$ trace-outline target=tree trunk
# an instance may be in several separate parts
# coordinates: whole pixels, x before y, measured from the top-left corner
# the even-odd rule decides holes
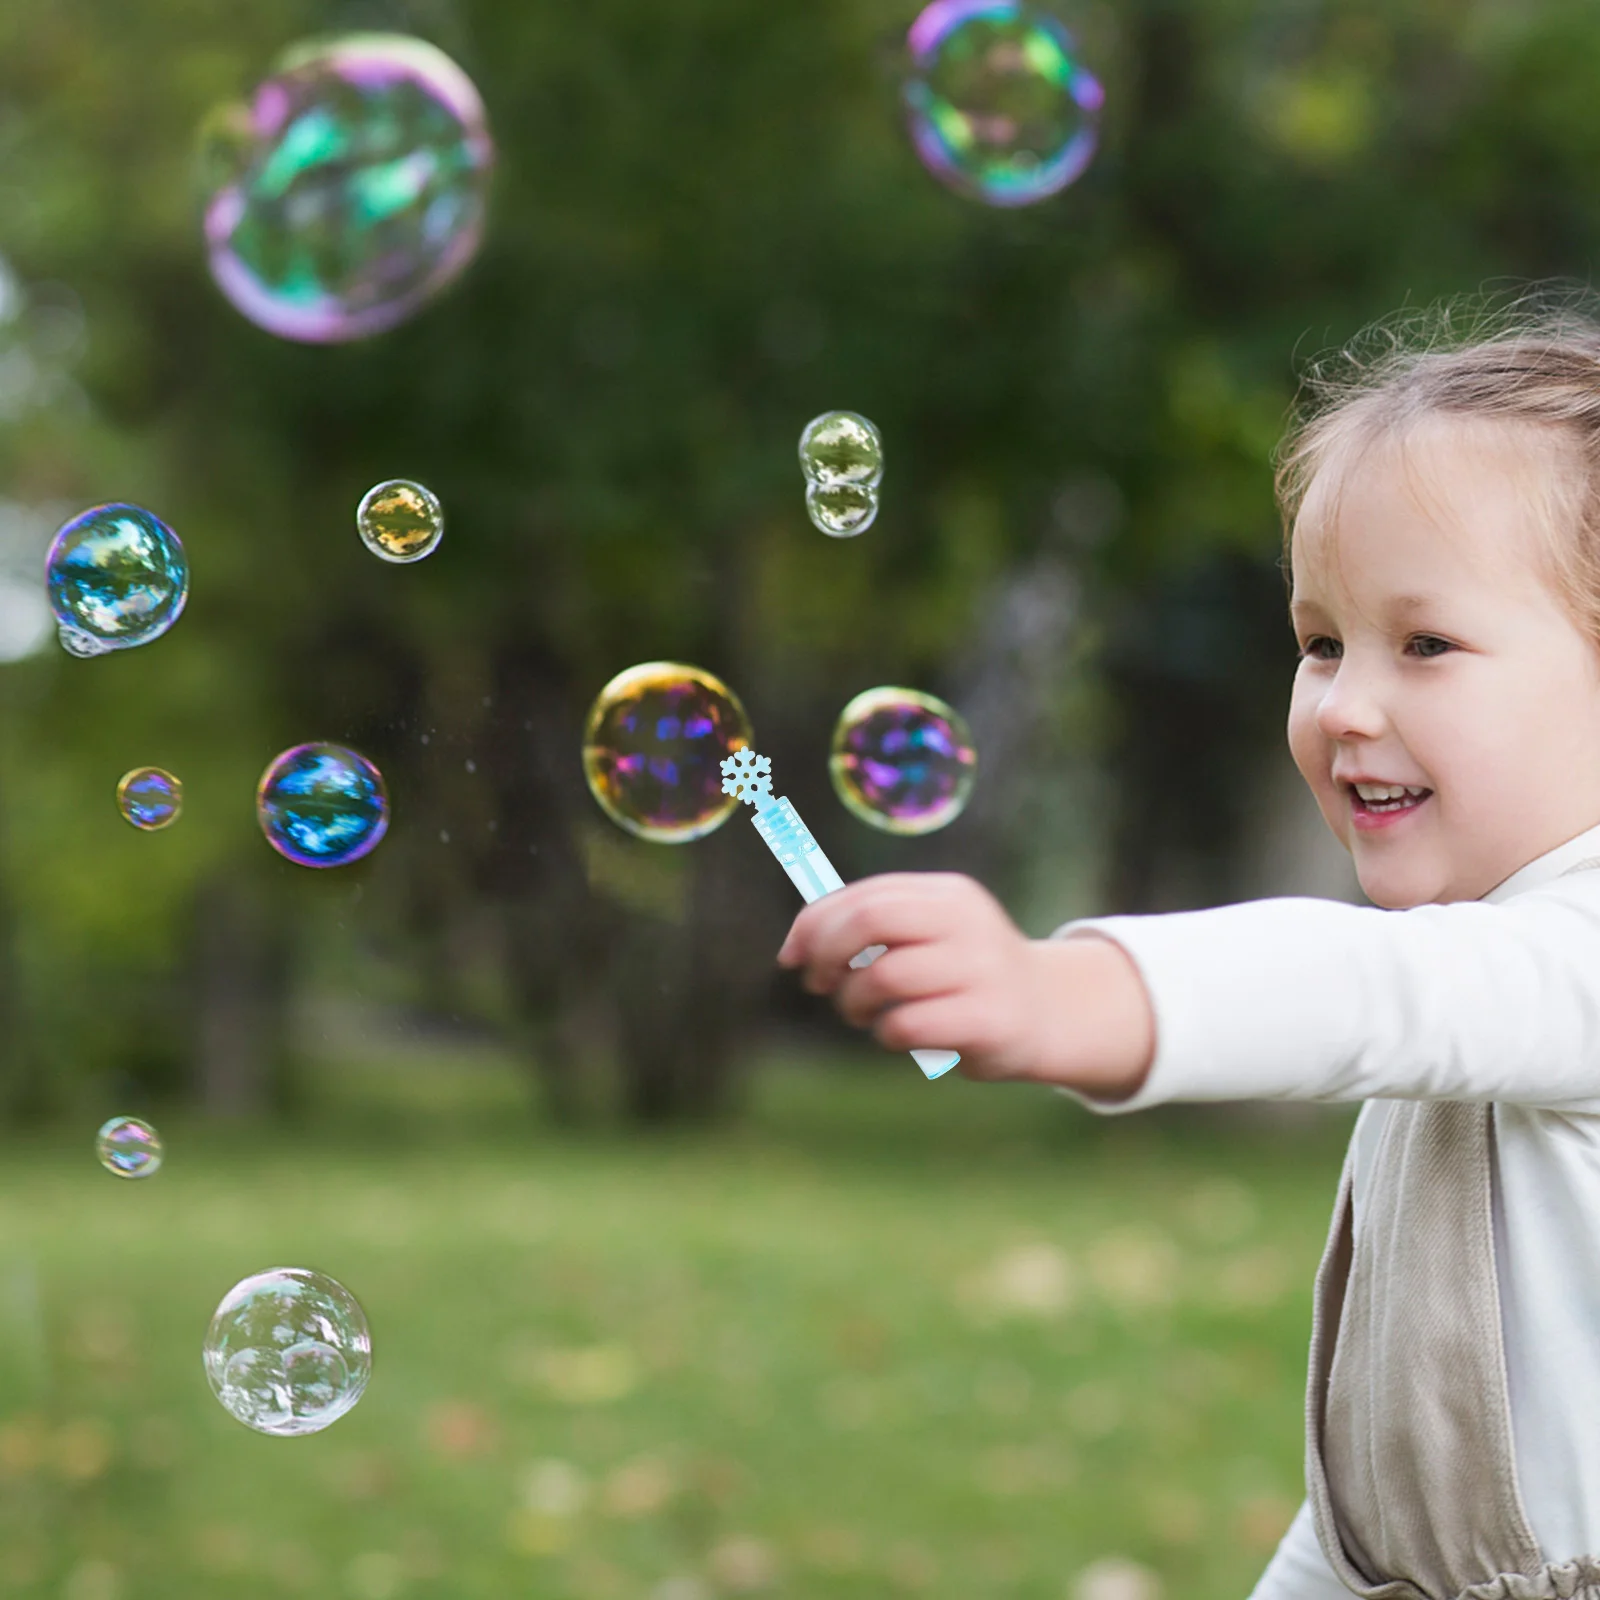
[[[256,1116],[281,1106],[285,1088],[284,1073],[288,974],[287,947],[265,899],[235,880],[217,879],[201,887],[196,900],[196,1079],[200,1107],[209,1116],[232,1119]]]
[[[562,1124],[580,1122],[601,1113],[615,1053],[613,1006],[607,970],[623,919],[619,911],[591,892],[581,852],[579,826],[595,808],[583,780],[580,747],[583,710],[566,666],[539,644],[522,641],[495,654],[485,772],[496,791],[496,845],[486,861],[483,889],[501,902],[506,932],[506,966],[515,1004],[529,1035],[529,1068],[549,1115]]]
[[[4,883],[0,880],[0,1106],[8,1117],[25,1122],[40,1119],[48,1109],[47,1083],[42,1073],[17,961],[15,916]]]
[[[770,918],[768,899],[754,888],[755,874],[779,870],[749,826],[743,805],[717,832],[684,847],[695,851],[685,926],[639,916],[631,920],[610,970],[618,1026],[619,1060],[624,1114],[640,1124],[711,1121],[729,1111],[736,1079],[748,1056],[782,932]]]

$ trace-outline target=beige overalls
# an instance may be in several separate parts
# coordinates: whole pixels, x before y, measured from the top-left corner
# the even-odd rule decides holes
[[[1525,1513],[1517,1481],[1492,1229],[1491,1196],[1495,1136],[1492,1106],[1458,1101],[1391,1101],[1372,1164],[1370,1199],[1363,1201],[1360,1249],[1352,1252],[1352,1153],[1346,1157],[1326,1248],[1316,1280],[1307,1397],[1307,1492],[1320,1543],[1337,1577],[1355,1594],[1374,1600],[1600,1600],[1600,1554],[1545,1564]],[[1584,1418],[1578,1425],[1600,1427],[1600,1418]]]

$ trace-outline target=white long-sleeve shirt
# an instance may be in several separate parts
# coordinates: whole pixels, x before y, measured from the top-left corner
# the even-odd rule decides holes
[[[1525,865],[1479,900],[1393,911],[1302,897],[1268,899],[1196,912],[1075,919],[1051,936],[1099,933],[1124,948],[1143,977],[1156,1021],[1156,1051],[1146,1080],[1134,1096],[1117,1104],[1063,1091],[1100,1114],[1126,1114],[1164,1102],[1272,1099],[1363,1103],[1352,1133],[1352,1225],[1358,1236],[1372,1158],[1390,1100],[1441,1099],[1494,1103],[1497,1157],[1492,1208],[1516,1464],[1526,1514],[1547,1562],[1600,1553],[1600,831],[1599,825]],[[1349,1593],[1327,1564],[1304,1503],[1250,1600],[1340,1600]]]

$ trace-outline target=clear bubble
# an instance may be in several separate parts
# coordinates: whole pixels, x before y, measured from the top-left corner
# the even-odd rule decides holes
[[[188,595],[188,566],[182,544],[172,530],[153,513],[131,504],[114,503],[90,508],[61,527],[52,540],[45,562],[46,587],[62,646],[74,656],[89,657],[146,644],[164,634],[182,614]]]
[[[212,1319],[204,1344],[204,1365],[211,1388],[225,1408],[243,1424],[261,1433],[288,1437],[321,1431],[349,1411],[361,1397],[371,1373],[370,1332],[361,1306],[344,1286],[324,1274],[300,1268],[275,1268],[244,1279],[226,1294]]]
[[[631,833],[654,842],[677,843],[704,837],[722,824],[741,802],[723,792],[721,762],[731,753],[752,744],[751,724],[739,699],[716,676],[692,665],[659,661],[636,665],[615,676],[594,700],[586,721],[583,748],[584,773],[592,795],[610,818]]]
[[[1034,203],[1060,191],[1085,172],[1096,148],[1104,89],[1078,58],[1072,36],[1054,16],[1017,0],[933,0],[914,21],[907,38],[912,68],[903,89],[912,140],[925,167],[950,189],[994,206],[1013,207]]]
[[[826,486],[811,482],[807,487],[806,505],[809,516],[819,530],[833,537],[852,537],[866,530],[874,521],[879,509],[879,501],[876,489],[855,484],[843,483]]]
[[[383,776],[373,764],[354,750],[330,743],[307,743],[285,750],[265,769],[257,788],[257,819],[270,846],[295,864],[320,868],[341,866],[362,858],[375,848],[387,830],[390,812]]]
[[[832,411],[816,416],[803,430],[799,445],[800,463],[808,483],[824,486],[855,485],[871,488],[880,484],[883,474],[883,446],[878,430],[867,418],[851,411]]]
[[[946,826],[963,812],[975,781],[977,756],[968,724],[956,710],[937,697],[904,687],[877,687],[855,696],[840,714],[832,736],[829,769],[834,789],[843,804],[858,818],[885,831],[901,835],[921,835]]]
[[[357,510],[357,528],[363,543],[375,556],[395,564],[419,561],[435,551],[443,535],[444,519],[440,501],[425,486],[406,480],[390,480],[368,489]]]
[[[448,56],[424,40],[397,34],[364,33],[309,40],[283,54],[246,104],[221,105],[206,119],[200,131],[199,174],[206,200],[204,226],[212,276],[236,309],[271,334],[306,343],[340,342],[371,336],[402,322],[467,267],[481,241],[493,147],[481,101],[473,84]]]
[[[156,1130],[148,1123],[134,1117],[116,1116],[103,1123],[96,1136],[96,1152],[102,1166],[109,1172],[121,1178],[136,1179],[153,1175],[161,1166],[164,1152],[162,1140]]]
[[[160,767],[140,767],[127,772],[118,783],[116,794],[119,811],[130,824],[141,831],[156,831],[171,825],[180,815],[183,799],[182,781]]]

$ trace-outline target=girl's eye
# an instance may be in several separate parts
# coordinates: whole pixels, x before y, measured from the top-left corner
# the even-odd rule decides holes
[[[1410,642],[1423,659],[1432,659],[1455,648],[1451,643],[1436,636],[1420,635],[1414,637]],[[1338,642],[1324,636],[1311,636],[1299,652],[1301,657],[1319,660],[1330,659],[1323,651],[1323,646],[1336,651],[1339,647]]]
[[[1418,648],[1420,654],[1427,658],[1441,654],[1453,648],[1450,643],[1435,636],[1420,635],[1415,637],[1414,642]],[[1437,650],[1421,648],[1424,646],[1439,646]]]

